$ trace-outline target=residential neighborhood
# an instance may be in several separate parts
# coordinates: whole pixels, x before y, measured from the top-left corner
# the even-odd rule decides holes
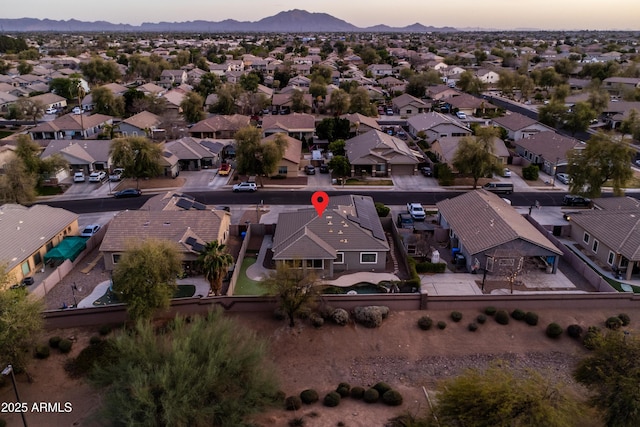
[[[184,316],[189,320],[215,310],[235,316],[267,313],[300,336],[345,323],[360,328],[356,314],[363,305],[429,317],[436,306],[452,314],[439,332],[453,334],[455,311],[476,312],[469,320],[468,333],[484,326],[487,306],[512,311],[548,313],[560,307],[609,310],[612,316],[637,309],[640,287],[640,34],[632,31],[344,31],[300,32],[224,33],[30,32],[0,35],[0,256],[4,271],[0,292],[37,302],[45,331],[77,327],[96,328]],[[209,425],[187,419],[165,425]],[[592,325],[582,322],[581,339]],[[23,354],[40,354],[32,344]],[[2,380],[0,394],[13,384]],[[619,329],[632,338],[635,329]]]

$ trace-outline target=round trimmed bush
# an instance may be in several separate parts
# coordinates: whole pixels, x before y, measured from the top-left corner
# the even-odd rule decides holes
[[[594,350],[597,346],[602,336],[600,329],[594,326],[590,326],[585,334],[583,340],[583,346],[589,350]]]
[[[583,333],[583,329],[580,325],[574,324],[567,326],[567,332],[570,337],[575,339],[579,339],[582,335]]]
[[[610,317],[606,320],[605,325],[608,329],[615,330],[621,329],[619,328],[622,327],[623,322],[622,321],[619,317],[613,316],[611,317]]]
[[[306,389],[300,393],[300,398],[303,404],[311,404],[316,402],[319,400],[319,396],[317,392],[313,389]]]
[[[488,306],[487,308],[486,306],[484,313],[489,316],[493,316],[497,313],[497,309],[496,308],[492,306]]]
[[[333,391],[325,395],[323,402],[324,405],[328,407],[335,407],[339,405],[340,404],[341,396],[337,392]]]
[[[433,324],[433,320],[428,316],[422,316],[418,321],[418,325],[420,329],[425,330],[429,330]]]
[[[451,315],[451,319],[455,322],[459,322],[462,318],[462,313],[461,313],[457,311],[452,311],[450,317]]]
[[[39,359],[44,359],[48,358],[50,354],[50,350],[49,346],[45,345],[40,345],[36,347],[35,352],[35,357]]]
[[[314,313],[310,315],[309,319],[311,323],[315,328],[319,328],[324,325],[324,320],[319,314],[315,313]]]
[[[94,345],[98,344],[103,341],[102,340],[100,337],[101,336],[94,335],[92,335],[89,341],[90,345]]]
[[[386,405],[393,406],[400,406],[403,402],[403,398],[401,394],[397,391],[392,389],[386,392],[382,395],[382,400]]]
[[[474,322],[473,322],[468,325],[468,330],[472,332],[473,332],[477,331],[478,327],[478,324]]]
[[[58,348],[59,342],[63,339],[59,336],[54,336],[49,338],[49,346],[52,348]]]
[[[479,314],[476,318],[476,322],[479,324],[483,324],[485,323],[487,319],[486,315],[482,314]]]
[[[376,403],[379,399],[379,391],[374,388],[370,388],[365,391],[363,396],[363,400],[368,403]]]
[[[440,322],[437,322],[437,326],[440,330],[444,330],[445,329],[447,325],[446,322],[442,321],[438,321]]]
[[[377,390],[380,396],[385,395],[383,394],[392,389],[392,387],[388,384],[384,382],[378,382],[372,387]]]
[[[356,386],[354,387],[352,387],[350,393],[351,397],[355,399],[362,399],[364,395],[365,391],[364,387]]]
[[[509,322],[509,314],[504,310],[497,310],[495,314],[495,318],[496,322],[502,325],[507,325]]]
[[[69,353],[72,347],[73,342],[67,339],[63,339],[59,342],[58,347],[58,349],[63,353]]]
[[[554,322],[549,324],[546,329],[546,335],[550,338],[556,339],[560,337],[561,336],[563,332],[563,328],[558,324]]]
[[[288,396],[285,400],[285,409],[291,411],[295,410],[299,410],[302,406],[302,401],[300,397],[298,396]]]
[[[525,315],[524,319],[527,324],[531,326],[535,326],[539,323],[538,322],[539,319],[537,314],[533,312],[527,312]]]
[[[518,320],[519,321],[523,320],[525,316],[525,312],[523,310],[519,309],[516,309],[511,312],[511,316],[514,320]]]
[[[338,386],[336,390],[336,391],[342,398],[347,397],[350,395],[350,391],[351,387],[350,384],[342,382]]]
[[[631,320],[629,315],[625,313],[622,313],[618,315],[618,317],[622,322],[622,326],[627,326],[629,325]]]
[[[350,319],[349,314],[347,311],[341,308],[339,308],[334,310],[331,316],[331,318],[335,324],[342,326],[343,326],[347,325]]]
[[[112,329],[110,325],[102,325],[99,329],[99,333],[100,335],[105,336],[109,334],[112,330]]]

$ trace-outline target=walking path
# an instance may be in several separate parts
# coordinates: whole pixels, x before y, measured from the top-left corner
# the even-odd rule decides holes
[[[265,235],[262,242],[261,247],[259,251],[257,261],[253,264],[247,268],[246,273],[247,277],[252,280],[256,281],[260,281],[267,276],[270,270],[263,267],[265,257],[268,250],[272,247],[273,243],[272,236],[270,235]]]

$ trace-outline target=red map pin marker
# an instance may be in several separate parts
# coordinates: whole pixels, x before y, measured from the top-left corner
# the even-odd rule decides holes
[[[321,191],[317,191],[311,196],[311,201],[319,216],[321,217],[324,211],[328,205],[329,198],[326,192]]]

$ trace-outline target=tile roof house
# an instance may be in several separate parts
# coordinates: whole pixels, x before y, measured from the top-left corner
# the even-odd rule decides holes
[[[190,137],[184,137],[176,140],[165,142],[165,150],[175,155],[179,160],[180,170],[185,171],[185,170],[190,171],[210,168],[213,167],[215,158],[218,158],[212,152],[200,144],[200,140]]]
[[[429,98],[436,100],[442,100],[450,98],[455,96],[459,96],[462,92],[459,91],[446,85],[437,85],[435,86],[431,86],[427,87],[426,94]]]
[[[67,101],[64,97],[57,95],[53,93],[45,93],[43,94],[35,96],[30,98],[34,102],[38,101],[42,103],[46,109],[51,107],[54,108],[63,108],[67,106]]]
[[[132,244],[149,239],[156,239],[170,241],[177,247],[183,257],[183,262],[187,265],[192,265],[197,258],[199,252],[206,243],[216,240],[222,243],[226,243],[229,233],[230,216],[228,212],[208,209],[200,210],[148,210],[122,211],[111,220],[109,227],[100,246],[100,251],[104,256],[105,269],[113,270],[123,252]]]
[[[375,118],[371,117],[365,116],[359,113],[355,113],[351,114],[345,114],[339,117],[342,119],[347,119],[351,124],[351,130],[353,134],[358,135],[367,132],[371,130],[382,130]]]
[[[436,139],[432,144],[430,149],[435,155],[439,162],[446,163],[453,168],[453,161],[460,142],[463,137],[445,137]],[[493,141],[493,155],[497,160],[499,164],[507,165],[510,154],[503,140],[494,136]]]
[[[417,173],[418,164],[424,161],[420,153],[410,149],[405,141],[378,130],[372,130],[345,141],[345,147],[346,155],[351,165],[351,176],[364,174],[372,176],[413,175]]]
[[[426,136],[426,141],[430,143],[439,138],[448,137],[456,137],[469,136],[473,133],[470,128],[457,121],[452,117],[435,112],[430,112],[410,117],[407,121],[409,132],[415,136],[420,132],[424,132]]]
[[[124,136],[138,136],[152,135],[154,131],[159,130],[158,128],[162,122],[162,118],[148,111],[143,111],[125,119],[118,125],[120,133]]]
[[[279,162],[276,169],[276,174],[291,177],[297,177],[300,169],[300,164],[302,157],[302,142],[283,133],[276,133],[262,139],[261,142],[264,143],[275,140],[279,135],[284,138],[287,143],[282,159]]]
[[[515,142],[517,153],[531,163],[539,166],[540,170],[550,175],[554,176],[556,172],[563,171],[567,164],[568,153],[575,149],[583,149],[585,145],[576,139],[564,136],[552,131],[535,133],[533,136],[519,140]]]
[[[406,93],[392,99],[392,103],[394,112],[403,116],[412,116],[428,112],[431,106],[420,99]]]
[[[269,115],[263,117],[262,126],[263,134],[265,137],[275,133],[285,132],[292,137],[300,140],[311,141],[312,138],[315,131],[315,118],[313,115],[302,113],[294,113],[286,115]]]
[[[272,247],[274,262],[285,263],[292,267],[315,271],[319,277],[333,277],[334,273],[344,271],[384,271],[389,250],[389,246],[372,198],[368,196],[352,195],[331,196],[328,206],[320,217],[313,208],[279,214]]]
[[[196,138],[229,139],[233,139],[237,130],[250,125],[250,117],[237,114],[234,115],[215,115],[194,124],[189,130],[189,135]]]
[[[105,115],[99,114],[88,115],[84,114],[66,114],[48,122],[43,122],[32,128],[28,132],[33,140],[57,140],[84,139],[93,137],[102,132],[104,125],[113,125],[113,117]]]
[[[475,190],[437,203],[440,226],[449,231],[452,248],[458,248],[460,253],[464,256],[467,270],[484,268],[499,274],[500,264],[509,264],[509,254],[515,254],[527,258],[543,258],[546,264],[552,266],[552,273],[556,272],[561,251],[510,205],[496,194],[482,190]]]
[[[0,260],[6,263],[6,270],[13,283],[18,283],[25,277],[31,276],[36,270],[44,268],[44,255],[53,248],[66,236],[74,236],[78,234],[78,215],[60,208],[55,208],[45,205],[34,205],[30,207],[14,204],[5,204],[0,207],[0,256]]]
[[[42,153],[40,158],[44,159],[55,154],[61,155],[69,164],[69,169],[73,171],[81,171],[88,175],[94,171],[100,170],[109,171],[112,165],[109,152],[110,148],[110,140],[87,140],[77,141],[55,140],[50,142]]]
[[[495,118],[493,120],[494,125],[499,126],[507,130],[508,138],[515,141],[534,135],[540,132],[552,131],[553,129],[541,123],[536,120],[518,113],[508,113],[504,116]]]
[[[451,106],[451,110],[455,109],[468,115],[483,116],[489,113],[497,113],[498,107],[483,99],[465,93],[458,95],[446,99],[446,103]]]
[[[187,83],[187,72],[184,70],[163,70],[160,76],[159,85],[167,89],[169,89],[174,86],[177,86],[183,83]]]
[[[577,210],[570,213],[571,238],[602,264],[608,266],[614,271],[621,271],[626,280],[636,279],[640,278],[640,206],[638,200],[627,197],[617,197],[605,199],[596,199],[593,204],[600,209],[590,210]]]

